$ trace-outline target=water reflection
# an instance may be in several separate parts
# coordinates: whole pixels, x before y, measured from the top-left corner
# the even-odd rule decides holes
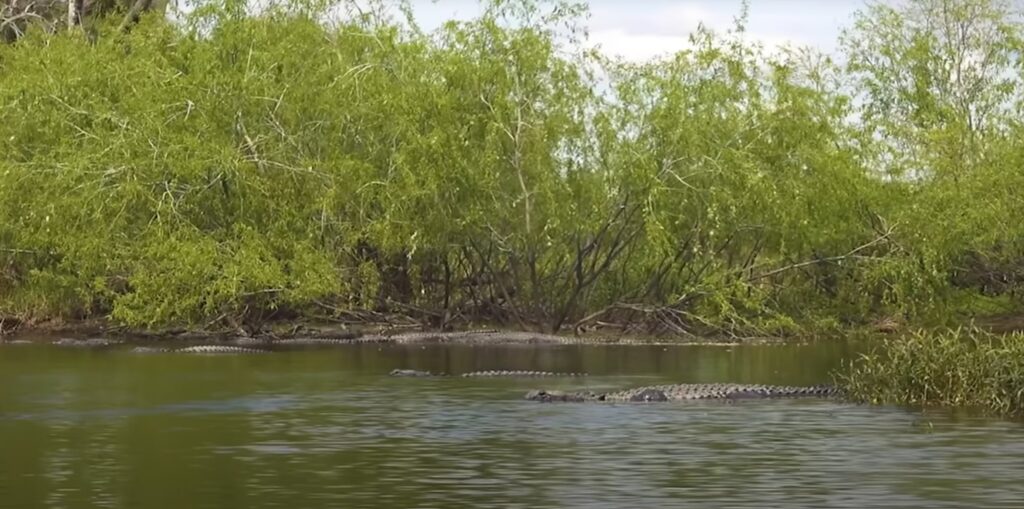
[[[1016,423],[811,400],[642,405],[538,404],[521,400],[534,387],[601,388],[670,381],[804,383],[828,382],[827,372],[849,353],[849,346],[836,342],[800,347],[712,348],[619,348],[611,347],[519,348],[370,347],[252,357],[135,356],[118,353],[100,355],[36,348],[0,349],[0,507],[447,507],[928,507],[1017,507],[1023,498],[1024,434]],[[495,368],[588,371],[591,377],[569,380],[392,379],[383,375],[396,366],[452,372]]]

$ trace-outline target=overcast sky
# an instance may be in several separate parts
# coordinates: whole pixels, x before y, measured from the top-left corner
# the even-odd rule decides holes
[[[606,52],[639,61],[678,50],[685,47],[687,36],[701,22],[717,30],[729,29],[740,10],[741,0],[589,0],[591,15],[588,22],[591,42],[599,44]],[[850,23],[851,15],[864,4],[863,0],[751,0],[748,36],[772,47],[784,44],[810,45],[827,52],[834,51],[839,30]],[[474,0],[413,0],[417,20],[424,29],[432,29],[447,19],[472,17],[479,13],[478,2]]]

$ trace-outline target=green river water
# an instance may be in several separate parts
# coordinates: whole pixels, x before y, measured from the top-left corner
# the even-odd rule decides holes
[[[521,399],[532,388],[618,388],[655,383],[721,381],[796,384],[828,383],[828,373],[853,351],[842,341],[800,346],[559,347],[367,346],[246,356],[135,355],[124,351],[84,351],[40,345],[0,345],[0,508],[437,508],[884,507],[1024,507],[1024,426],[1018,423],[890,407],[860,406],[826,400],[792,400],[641,404],[542,404]],[[535,369],[589,372],[584,379],[416,379],[387,377],[388,370],[399,367],[459,373],[477,369]]]

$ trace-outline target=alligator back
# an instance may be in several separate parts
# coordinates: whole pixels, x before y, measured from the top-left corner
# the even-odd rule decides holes
[[[837,395],[836,388],[828,386],[812,386],[808,387],[790,386],[735,384],[675,384],[628,389],[605,394],[603,399],[607,401],[643,401],[660,400],[669,401],[715,399],[758,399],[781,398],[814,397],[831,397]],[[665,399],[661,399],[656,394],[663,394]]]
[[[597,401],[622,402],[641,402],[707,400],[766,399],[775,398],[805,398],[809,397],[828,398],[841,396],[841,392],[837,387],[823,385],[815,386],[787,386],[744,384],[672,384],[640,387],[606,393],[549,391],[541,390],[532,391],[526,395],[526,399],[544,402],[574,402]]]
[[[586,373],[567,373],[540,371],[519,370],[489,370],[485,371],[476,371],[464,373],[458,376],[469,378],[486,377],[569,377],[586,376]],[[409,369],[395,369],[390,372],[390,376],[403,377],[429,377],[450,376],[443,373],[434,373],[429,371],[425,371]]]
[[[268,353],[268,351],[259,349],[224,345],[198,345],[174,350],[174,352],[185,353],[212,354],[245,354]]]
[[[460,376],[465,377],[571,377],[586,376],[586,373],[569,373],[540,371],[518,370],[489,370],[487,371],[477,371],[465,373]]]

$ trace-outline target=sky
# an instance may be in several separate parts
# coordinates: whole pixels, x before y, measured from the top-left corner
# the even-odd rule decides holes
[[[741,0],[589,0],[590,14],[588,24],[591,44],[597,44],[607,53],[635,61],[643,61],[685,48],[688,36],[701,22],[719,32],[731,28],[741,8]],[[827,53],[833,53],[837,46],[837,37],[841,28],[850,24],[853,13],[864,5],[863,0],[751,0],[747,32],[750,39],[760,41],[769,49],[787,44],[812,46]],[[451,18],[462,19],[473,17],[480,12],[477,0],[413,0],[416,18],[423,29],[432,29]]]

